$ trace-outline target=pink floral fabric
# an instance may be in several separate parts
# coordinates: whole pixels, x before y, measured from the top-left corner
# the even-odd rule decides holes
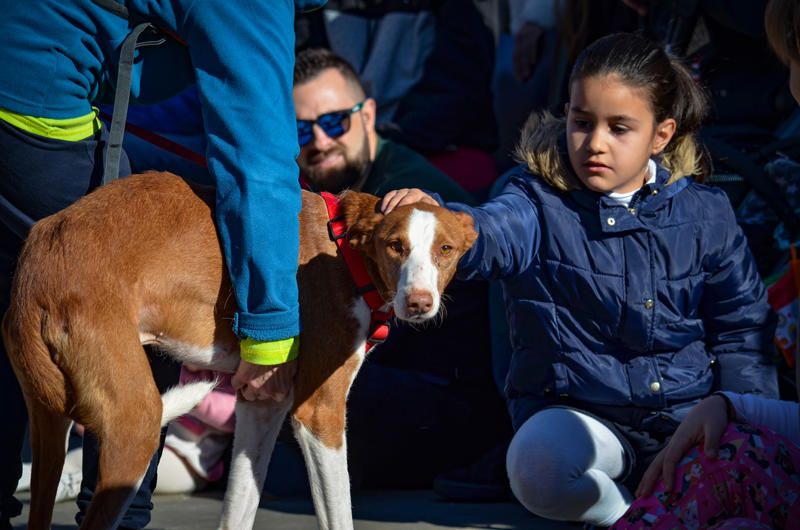
[[[618,530],[651,529],[663,530],[712,528],[716,530],[755,529],[800,529],[800,447],[795,443],[764,428],[737,424],[730,424],[720,443],[719,459],[706,458],[701,446],[692,449],[681,462],[676,472],[673,491],[666,491],[662,482],[648,498],[637,499],[626,513],[612,528]]]

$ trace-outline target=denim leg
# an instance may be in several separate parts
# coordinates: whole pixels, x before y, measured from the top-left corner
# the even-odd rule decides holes
[[[3,433],[0,437],[0,507],[0,530],[10,529],[9,519],[20,514],[23,505],[13,496],[22,471],[20,456],[27,424],[27,413],[23,397],[15,375],[8,359],[4,345],[0,339],[0,401],[3,405]],[[0,223],[0,315],[4,314],[8,306],[11,279],[20,242]]]
[[[153,506],[151,498],[156,486],[158,463],[163,449],[166,432],[166,427],[161,432],[158,450],[154,455],[145,474],[140,487],[127,509],[119,528],[130,529],[142,529],[149,523]],[[83,447],[83,478],[80,492],[77,498],[77,503],[79,511],[75,519],[79,526],[87,511],[97,484],[99,452],[96,438],[86,431]],[[178,384],[180,369],[180,364],[149,351],[151,366],[158,390],[162,393],[169,388]]]

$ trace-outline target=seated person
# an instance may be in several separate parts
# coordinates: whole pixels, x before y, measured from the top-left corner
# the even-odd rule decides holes
[[[613,528],[621,530],[644,528],[672,528],[690,525],[719,528],[795,528],[800,516],[800,409],[797,403],[729,392],[723,392],[708,397],[692,409],[680,425],[667,446],[657,456],[644,475],[636,492],[637,498]],[[796,33],[800,23],[800,4],[795,0],[770,0],[765,19],[770,44],[780,59],[789,64],[791,93],[800,104],[800,42]],[[796,361],[796,385],[800,390],[800,364]]]
[[[580,54],[570,77],[566,120],[538,115],[527,123],[517,154],[524,163],[516,168],[501,194],[479,207],[447,202],[446,207],[472,215],[479,238],[459,262],[459,277],[496,279],[502,282],[513,352],[506,386],[515,432],[507,453],[507,465],[512,490],[520,502],[534,514],[551,519],[606,526],[620,519],[633,499],[626,483],[659,451],[689,409],[718,389],[777,397],[776,372],[769,355],[774,328],[765,290],[725,194],[684,177],[697,173],[699,148],[693,138],[706,110],[703,95],[683,65],[640,35],[620,33],[598,39]],[[416,189],[387,192],[382,202],[382,212],[418,201],[444,202]]]
[[[329,0],[324,8],[296,17],[296,48],[300,50],[321,47],[329,49],[347,61],[378,104],[377,129],[383,134],[423,154],[437,167],[476,196],[485,194],[496,176],[491,153],[496,146],[496,128],[492,110],[491,77],[493,66],[493,38],[475,3],[455,0],[385,2],[354,2],[346,0]]]

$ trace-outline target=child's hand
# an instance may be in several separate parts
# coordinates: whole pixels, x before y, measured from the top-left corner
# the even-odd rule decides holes
[[[436,206],[438,204],[431,196],[416,188],[402,188],[404,189],[393,190],[387,193],[383,198],[381,204],[381,212],[385,215],[389,213],[394,209],[399,206],[411,204],[418,202],[422,202]]]
[[[663,477],[663,481],[667,492],[671,491],[673,486],[675,471],[678,464],[689,450],[704,441],[704,451],[707,457],[716,458],[720,440],[727,427],[729,420],[727,410],[727,400],[720,395],[713,395],[706,398],[693,407],[678,427],[667,445],[656,457],[645,472],[635,494],[638,498],[647,497],[652,493],[659,479]]]

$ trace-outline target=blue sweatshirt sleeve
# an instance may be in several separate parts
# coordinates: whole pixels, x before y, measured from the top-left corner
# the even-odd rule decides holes
[[[186,40],[195,73],[206,133],[208,166],[217,188],[216,218],[220,240],[239,309],[234,318],[234,330],[239,336],[262,340],[284,339],[299,334],[299,315],[296,276],[299,245],[299,213],[301,201],[296,158],[299,151],[291,93],[294,59],[294,3],[290,0],[234,2],[209,0],[192,2],[185,14],[181,34]]]
[[[774,350],[773,342],[775,317],[768,304],[766,289],[759,275],[744,234],[737,224],[733,210],[726,198],[722,196],[708,199],[709,209],[719,219],[722,232],[717,240],[719,246],[714,256],[710,274],[705,281],[702,309],[706,333],[706,343],[710,352],[716,356],[718,365],[716,386],[722,390],[758,394],[771,398],[778,398],[776,369],[768,354]],[[713,194],[724,193],[714,189]]]
[[[541,231],[537,205],[530,194],[518,180],[513,179],[498,196],[478,207],[471,207],[458,203],[446,203],[449,209],[465,212],[472,216],[478,237],[472,247],[459,261],[459,277],[466,279],[482,278],[487,279],[501,279],[513,276],[529,268],[538,250],[541,236]]]

